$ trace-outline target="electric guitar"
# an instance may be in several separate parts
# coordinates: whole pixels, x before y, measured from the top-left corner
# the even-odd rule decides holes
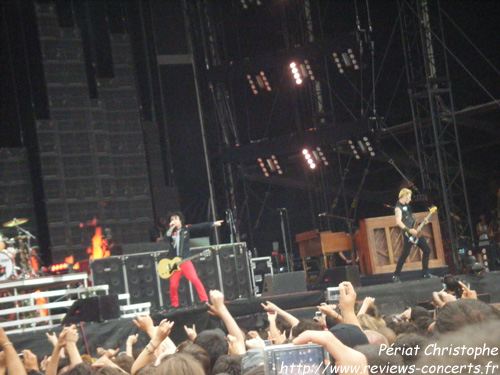
[[[175,272],[180,271],[180,266],[184,263],[188,261],[196,259],[202,257],[208,257],[212,254],[210,249],[207,249],[202,252],[193,256],[184,259],[177,257],[170,259],[165,258],[160,261],[157,266],[157,271],[160,278],[167,279],[171,277]]]
[[[422,222],[420,224],[417,220],[415,223],[413,229],[416,229],[417,233],[417,235],[416,236],[411,234],[410,233],[405,231],[404,233],[407,237],[410,243],[414,244],[415,245],[418,241],[418,239],[422,236],[421,231],[426,224],[426,221],[431,217],[433,213],[437,211],[437,206],[432,206],[434,207],[431,207],[428,214]]]

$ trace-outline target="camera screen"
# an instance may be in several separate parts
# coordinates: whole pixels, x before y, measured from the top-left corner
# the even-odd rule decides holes
[[[275,352],[275,364],[276,374],[281,375],[297,375],[301,374],[306,375],[311,374],[315,374],[318,367],[322,366],[324,359],[324,352],[323,347],[320,346],[311,348],[310,346],[308,347],[289,349],[285,351],[279,351]],[[317,373],[321,373],[321,369],[319,369]]]

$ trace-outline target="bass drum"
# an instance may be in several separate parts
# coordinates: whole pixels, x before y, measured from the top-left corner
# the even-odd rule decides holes
[[[1,251],[0,254],[0,281],[7,280],[12,276],[14,268],[12,259],[6,251]]]

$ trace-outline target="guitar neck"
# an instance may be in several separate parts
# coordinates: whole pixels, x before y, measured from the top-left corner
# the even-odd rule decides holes
[[[424,226],[425,226],[425,222],[432,216],[433,212],[431,212],[425,217],[424,221],[422,221],[419,225],[417,229],[417,230],[419,233]]]
[[[197,254],[193,256],[191,256],[187,258],[183,259],[176,264],[180,265],[188,261],[193,260],[202,256],[203,254],[204,253],[201,253]]]

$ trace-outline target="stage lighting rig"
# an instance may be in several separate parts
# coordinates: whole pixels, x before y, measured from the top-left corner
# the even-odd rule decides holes
[[[368,136],[364,136],[361,138],[356,140],[350,139],[347,141],[351,150],[351,151],[356,159],[360,159],[362,155],[368,155],[373,158],[376,154],[373,142]]]
[[[262,170],[263,173],[265,177],[269,177],[272,173],[281,175],[283,172],[279,163],[275,155],[272,155],[271,158],[261,159],[263,158],[258,158],[257,161]]]
[[[254,95],[258,95],[259,91],[259,90],[266,91],[272,91],[272,89],[267,76],[264,71],[260,71],[259,74],[257,74],[253,76],[249,74],[247,74],[246,78],[247,78],[249,85]]]
[[[306,58],[302,61],[292,61],[289,65],[290,72],[297,85],[301,85],[306,78],[314,82],[315,78],[313,71],[309,62]]]
[[[339,71],[339,73],[344,74],[346,69],[360,70],[360,66],[359,62],[352,48],[348,48],[345,50],[332,53],[333,59]]]

